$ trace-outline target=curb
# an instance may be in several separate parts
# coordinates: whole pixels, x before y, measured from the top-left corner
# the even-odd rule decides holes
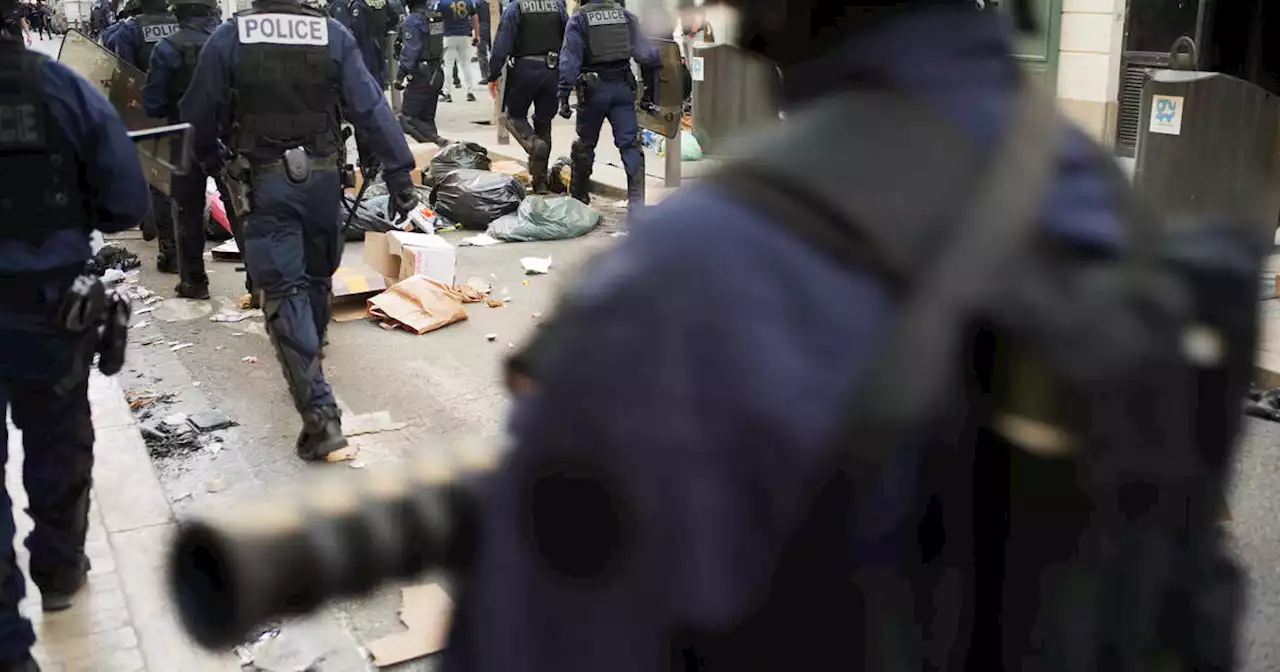
[[[591,194],[615,200],[625,200],[627,197],[627,190],[592,178],[590,192]],[[494,150],[487,146],[485,146],[492,161],[513,161],[525,166],[527,170],[527,159],[523,159],[511,156]],[[647,175],[645,179],[651,179]]]

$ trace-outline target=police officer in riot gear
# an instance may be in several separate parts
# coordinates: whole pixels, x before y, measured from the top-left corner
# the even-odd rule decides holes
[[[181,29],[163,38],[153,49],[142,94],[143,106],[149,116],[168,119],[175,124],[179,122],[178,104],[191,81],[201,49],[221,20],[217,0],[175,0],[174,11]],[[186,174],[172,176],[172,200],[176,208],[176,255],[180,281],[175,289],[176,296],[193,299],[209,299],[208,277],[205,271],[203,254],[206,237],[204,219],[208,175],[198,166],[189,166]],[[239,248],[243,250],[242,219],[229,206],[226,211]],[[225,201],[228,190],[218,174],[213,176]]]
[[[208,171],[225,163],[227,175],[248,189],[250,207],[245,224],[245,261],[267,317],[267,329],[280,360],[288,387],[304,424],[295,449],[303,459],[320,459],[346,445],[334,396],[321,370],[320,349],[330,317],[331,277],[340,262],[342,243],[337,214],[341,192],[340,159],[341,142],[339,111],[362,133],[384,166],[393,220],[407,216],[417,199],[408,175],[415,162],[377,82],[373,79],[350,32],[323,13],[302,6],[295,0],[262,0],[216,29],[204,46],[188,92],[180,103],[181,118],[195,126],[195,154]]]
[[[582,5],[569,21],[565,31],[559,65],[559,114],[567,120],[572,114],[569,104],[570,93],[577,91],[578,98],[577,138],[571,148],[571,195],[585,203],[589,201],[589,184],[595,156],[595,149],[603,123],[607,118],[612,129],[615,146],[619,149],[626,175],[629,207],[644,206],[645,172],[640,130],[635,106],[637,83],[630,65],[633,57],[645,70],[659,65],[657,52],[649,41],[640,34],[635,16],[621,6],[608,0],[596,0]]]
[[[40,591],[43,611],[67,610],[85,581],[89,563],[84,551],[88,522],[94,435],[88,396],[88,371],[97,342],[97,328],[74,331],[59,316],[61,307],[75,301],[73,287],[91,255],[90,231],[116,232],[135,226],[147,211],[147,190],[135,149],[118,114],[102,94],[61,64],[23,47],[21,29],[11,19],[16,0],[0,0],[0,191],[0,325],[0,416],[10,409],[13,424],[23,433],[23,480],[35,526],[25,543],[30,551],[30,576]],[[12,547],[15,530],[10,497],[0,508],[0,672],[39,672],[28,651],[36,639],[30,623],[18,613],[25,583]],[[0,450],[7,450],[8,437],[0,434]],[[102,289],[95,279],[82,287]]]
[[[165,0],[141,0],[136,8],[137,14],[118,22],[104,34],[103,45],[145,73],[149,69],[151,55],[156,46],[167,36],[178,31],[179,26],[173,14],[169,12]],[[164,193],[152,188],[152,208],[147,221],[143,223],[144,234],[148,237],[153,233],[159,237],[159,251],[157,259],[157,268],[164,273],[178,273],[178,255],[175,241],[173,203]]]
[[[505,65],[510,61],[503,101],[506,126],[529,155],[528,165],[534,193],[547,192],[547,175],[551,146],[551,124],[557,110],[559,50],[563,42],[568,15],[562,0],[517,0],[507,6],[500,21],[488,70],[490,74],[489,87],[494,96]],[[531,125],[528,117],[531,105],[533,109],[533,120]]]
[[[387,30],[395,24],[394,8],[388,5],[388,0],[348,0],[349,28],[355,37],[366,66],[380,87],[385,89],[387,85]]]
[[[443,146],[446,141],[439,135],[436,120],[440,94],[446,78],[442,64],[444,52],[444,26],[442,14],[427,0],[411,0],[409,7],[410,11],[401,28],[403,44],[399,58],[396,88],[405,90],[399,119],[404,132],[419,142],[434,142]]]

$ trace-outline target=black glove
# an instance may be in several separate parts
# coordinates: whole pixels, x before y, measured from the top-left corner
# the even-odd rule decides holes
[[[380,162],[376,158],[362,159],[359,165],[363,181],[372,181],[376,180],[381,168]]]
[[[404,90],[406,87],[406,81],[407,75],[401,74],[396,79],[393,84],[393,87],[397,90]]]
[[[396,192],[391,198],[388,203],[388,218],[394,223],[398,223],[404,220],[411,213],[418,203],[418,198],[416,193],[412,186],[409,186]]]
[[[568,98],[562,98],[560,100],[558,113],[562,118],[567,119],[571,118],[572,114],[572,110],[570,106]]]

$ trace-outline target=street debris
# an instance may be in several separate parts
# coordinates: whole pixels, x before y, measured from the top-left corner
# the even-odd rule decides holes
[[[367,318],[367,298],[383,291],[389,286],[388,281],[379,270],[366,264],[359,266],[342,266],[335,271],[331,280],[331,319],[336,322],[344,322]]]
[[[185,492],[177,495],[173,498],[174,502],[182,501],[190,498],[193,496],[191,492]]]
[[[126,278],[125,272],[115,269],[107,269],[103,274],[101,280],[104,285],[113,285],[119,283]]]
[[[501,308],[506,306],[506,302],[502,300],[490,299],[485,299],[485,303],[488,307],[493,308]]]
[[[325,461],[331,463],[353,460],[359,452],[359,446],[352,445],[345,448],[334,451],[325,456]]]
[[[362,461],[358,460],[350,461],[349,467],[353,469],[363,469],[366,467],[366,463]]]
[[[250,309],[243,311],[225,311],[214,315],[210,317],[210,321],[220,323],[237,323],[247,319],[262,317],[265,315],[261,309]]]
[[[246,356],[241,359],[242,363],[254,364],[258,363],[258,358],[255,356]]]
[[[120,271],[126,271],[140,267],[142,263],[138,256],[119,243],[109,241],[86,263],[85,271],[94,275],[103,276],[108,269],[114,269]]]
[[[352,437],[364,434],[369,434],[400,430],[406,427],[406,423],[393,422],[388,411],[383,410],[370,413],[351,415],[343,421],[344,436]]]
[[[487,233],[480,233],[460,240],[458,246],[467,246],[484,247],[501,244],[503,241],[497,239],[491,236]],[[512,215],[508,215],[504,217],[507,217]]]
[[[150,313],[155,309],[152,307],[145,307],[141,308],[137,308],[133,309],[132,314],[137,315],[143,314]]]
[[[540,320],[542,316],[542,313],[538,312],[536,312],[531,314],[531,319],[535,320]]]
[[[491,334],[486,334],[485,339],[491,342],[498,340],[497,339],[498,335],[495,333],[489,333]]]
[[[218,245],[211,250],[211,260],[216,261],[233,262],[242,260],[243,257],[234,238],[232,238]]]
[[[196,430],[203,432],[210,432],[235,426],[235,423],[224,413],[216,409],[211,409],[191,415],[187,420]]]
[[[187,342],[189,343],[182,343],[175,345],[170,348],[171,351],[176,352],[194,346],[194,343]]]
[[[450,288],[451,293],[464,303],[476,303],[485,300],[486,292],[477,289],[468,283],[467,285],[456,285]]]
[[[150,325],[150,320],[144,320],[140,322],[130,326],[131,329],[140,329]]]
[[[421,275],[445,285],[454,285],[457,264],[456,251],[448,241],[439,235],[394,231],[386,233],[367,233],[364,238],[365,244],[362,254],[362,262],[374,275],[386,278],[388,282],[402,281],[416,275]],[[369,289],[381,289],[371,285]]]
[[[220,441],[211,441],[206,447],[212,455],[217,455],[223,448],[223,443]]]
[[[492,284],[484,278],[476,276],[468,279],[465,286],[469,287],[483,295],[488,295],[492,290]]]
[[[627,231],[616,231],[608,234],[610,238],[614,238],[625,237],[629,235]]]
[[[507,242],[522,242],[569,239],[579,237],[588,233],[598,226],[602,218],[600,213],[578,200],[568,196],[545,197],[541,196],[530,196],[520,203],[515,217],[505,216],[491,222],[487,231],[490,236]]]
[[[1245,415],[1273,422],[1280,422],[1280,388],[1265,390],[1252,389],[1245,403]]]
[[[236,304],[239,309],[244,310],[254,307],[255,301],[253,295],[249,293],[245,293],[236,298]]]
[[[545,274],[549,273],[552,262],[552,258],[524,257],[519,260],[526,274],[530,275]],[[528,284],[527,280],[522,284]]]
[[[508,175],[482,170],[461,169],[448,172],[440,178],[431,194],[432,204],[440,215],[466,229],[484,231],[493,220],[516,211],[524,197],[525,190],[518,180]]]
[[[217,493],[225,490],[227,486],[224,478],[220,474],[205,483],[205,488],[208,493]]]
[[[368,300],[370,314],[381,321],[420,335],[469,318],[460,299],[448,286],[421,276],[413,276],[393,286],[386,291]]]
[[[369,642],[368,648],[376,666],[382,668],[430,655],[444,649],[453,611],[453,602],[439,584],[433,583],[402,588],[402,603],[400,611],[400,619],[407,631]]]

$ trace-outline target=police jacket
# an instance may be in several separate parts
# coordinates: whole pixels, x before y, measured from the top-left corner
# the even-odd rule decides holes
[[[565,99],[576,85],[582,71],[628,71],[630,58],[636,60],[642,67],[651,68],[660,65],[656,48],[640,33],[635,15],[617,5],[607,2],[594,2],[582,5],[567,23],[559,61],[559,96]]]
[[[322,155],[334,152],[340,141],[335,117],[340,103],[345,119],[354,124],[386,166],[388,184],[394,190],[407,186],[414,163],[399,125],[365,65],[352,35],[337,22],[318,13],[305,13],[298,4],[286,3],[255,3],[253,14],[243,14],[219,26],[205,43],[190,87],[180,103],[181,119],[194,125],[194,149],[198,162],[216,166],[222,161],[220,143],[263,158],[278,158],[289,143],[306,145],[311,152]],[[297,64],[301,77],[284,78],[275,54]]]
[[[149,116],[178,121],[178,103],[186,91],[193,76],[201,49],[220,21],[217,17],[208,16],[181,23],[180,30],[164,39],[153,51],[142,93],[143,107]]]
[[[443,57],[444,24],[440,12],[420,4],[412,9],[401,27],[403,43],[398,62],[399,71],[403,73],[414,73],[423,74],[421,64],[441,61]]]
[[[122,58],[145,72],[149,66],[151,53],[157,44],[166,37],[179,29],[176,18],[170,13],[148,13],[131,17],[120,23],[119,29],[112,30],[103,44]]]
[[[0,78],[6,80],[3,90],[17,92],[0,99],[0,178],[7,196],[0,204],[0,275],[41,271],[81,264],[90,257],[89,232],[94,229],[112,233],[136,225],[147,213],[149,195],[133,143],[128,138],[123,123],[105,97],[62,64],[26,49],[16,40],[0,39]]]
[[[559,52],[564,40],[565,27],[569,19],[567,11],[562,0],[518,0],[510,3],[503,11],[490,55],[490,81],[497,81],[509,57],[538,56]]]
[[[802,494],[847,413],[854,384],[867,369],[894,319],[896,304],[892,290],[872,269],[853,273],[742,201],[697,184],[640,213],[628,242],[609,252],[565,300],[586,328],[567,328],[549,343],[537,393],[517,400],[511,414],[512,449],[484,489],[482,556],[470,574],[443,663],[447,672],[641,672],[681,668],[671,647],[682,629],[726,631],[747,618],[796,522]],[[820,68],[785,73],[793,103],[840,86],[871,80],[892,87],[946,117],[982,147],[994,147],[1008,118],[1020,67],[1010,55],[1013,39],[1001,21],[966,8],[929,10],[880,27],[845,46]],[[588,465],[608,480],[615,497],[601,504],[652,533],[635,539],[603,578],[576,579],[573,565],[551,570],[529,542],[530,494],[538,476],[567,465]],[[1046,238],[1105,252],[1121,247],[1124,233],[1106,172],[1084,135],[1072,131],[1061,144],[1058,174],[1040,219]],[[880,557],[901,539],[885,534],[907,516],[909,482],[867,493],[851,534],[864,558]],[[715,299],[734,295],[733,306]]]
[[[348,10],[350,17],[350,28],[358,42],[373,41],[380,46],[390,26],[394,25],[393,10],[388,4],[386,0],[350,0]]]

